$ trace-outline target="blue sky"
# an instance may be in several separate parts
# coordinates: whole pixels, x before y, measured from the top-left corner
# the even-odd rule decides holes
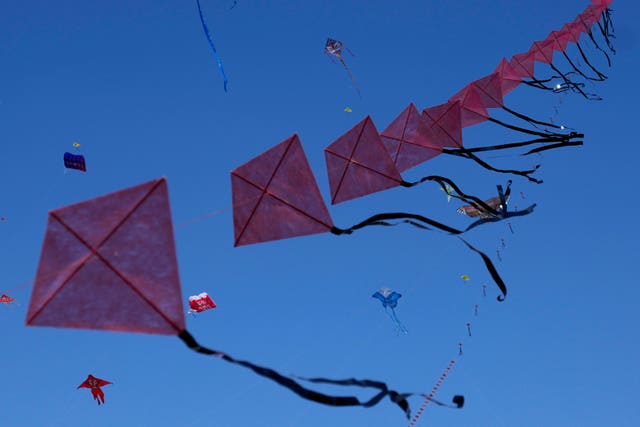
[[[0,306],[3,337],[0,411],[3,426],[201,426],[300,426],[407,425],[400,411],[387,401],[371,409],[326,407],[309,402],[243,368],[190,352],[176,337],[24,326],[49,210],[164,176],[168,179],[185,311],[187,296],[207,291],[219,308],[187,319],[188,330],[203,344],[281,371],[304,376],[354,377],[384,380],[397,391],[429,392],[463,340],[464,352],[435,396],[442,401],[463,393],[468,401],[461,411],[428,406],[418,425],[479,426],[632,426],[640,424],[640,411],[634,398],[639,386],[637,317],[637,160],[639,152],[635,139],[640,8],[634,1],[613,2],[617,52],[611,70],[586,40],[587,54],[611,78],[588,88],[605,98],[598,102],[519,87],[504,99],[511,108],[545,120],[551,117],[585,134],[583,147],[550,151],[531,160],[513,155],[487,158],[498,165],[525,168],[539,162],[541,186],[514,178],[512,204],[538,203],[534,214],[513,220],[514,235],[504,222],[479,228],[468,235],[469,241],[492,256],[510,291],[505,303],[495,302],[497,291],[479,258],[451,236],[404,227],[366,229],[351,236],[318,235],[234,248],[229,172],[297,131],[325,200],[330,199],[322,149],[369,114],[381,130],[412,101],[420,109],[442,103],[469,82],[490,73],[503,57],[522,52],[586,8],[587,0],[511,2],[362,1],[238,1],[202,1],[203,10],[229,79],[229,93],[223,91],[221,78],[201,28],[195,2],[159,1],[4,1],[0,6],[0,215],[8,219],[0,225],[0,290],[16,298],[17,304]],[[469,223],[435,185],[426,184],[410,189],[396,188],[328,208],[337,226],[347,227],[375,213],[399,210],[424,214],[459,228]],[[402,174],[408,179],[434,174],[449,176],[468,192],[488,199],[508,179],[465,160],[441,156]],[[523,139],[518,135],[486,123],[464,129],[465,145],[472,147]],[[343,40],[356,56],[344,56],[363,91],[360,99],[343,69],[322,54],[326,37]],[[383,286],[403,293],[396,312],[410,333],[398,337],[373,292]],[[89,373],[115,383],[104,388],[107,404],[98,408],[87,390],[75,390]],[[77,140],[87,160],[87,174],[63,170],[62,155]],[[502,237],[506,243],[501,262],[494,255]],[[327,388],[323,390],[341,395],[353,391]],[[471,321],[473,336],[468,338],[465,324]],[[482,284],[487,284],[488,298],[482,298]],[[411,399],[415,411],[422,399]]]

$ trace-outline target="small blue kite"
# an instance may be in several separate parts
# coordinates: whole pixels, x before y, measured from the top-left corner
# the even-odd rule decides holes
[[[398,303],[398,299],[402,296],[401,294],[392,290],[388,288],[382,288],[375,293],[371,296],[381,301],[386,313],[387,313],[392,320],[396,329],[400,333],[407,334],[408,332],[406,328],[402,324],[399,320],[394,310]]]

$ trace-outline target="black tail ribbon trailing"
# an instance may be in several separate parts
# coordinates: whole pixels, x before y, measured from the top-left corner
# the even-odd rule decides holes
[[[257,374],[273,381],[305,399],[321,404],[338,407],[353,406],[372,407],[379,403],[383,398],[388,396],[391,401],[401,408],[406,417],[410,420],[410,408],[407,398],[415,393],[400,393],[389,389],[386,383],[380,381],[351,379],[337,380],[322,378],[307,379],[295,377],[310,382],[332,384],[342,386],[355,386],[365,388],[377,389],[378,393],[368,400],[360,401],[356,396],[333,396],[305,388],[289,376],[283,375],[272,369],[254,364],[250,362],[235,359],[225,353],[201,346],[187,330],[183,330],[178,336],[190,349],[201,354],[218,357],[228,362],[248,368]],[[464,398],[460,396],[462,404],[464,403]]]
[[[468,248],[477,253],[481,256],[488,270],[494,281],[497,285],[501,291],[503,295],[497,297],[497,301],[502,301],[506,298],[507,290],[506,285],[501,278],[495,267],[489,257],[485,254],[473,246],[465,240],[463,238],[459,237],[462,242],[465,243]]]
[[[423,178],[423,180],[430,180],[438,182],[444,189],[447,183],[458,193],[451,196],[470,203],[478,209],[484,211],[488,216],[477,220],[462,230],[447,225],[427,217],[417,214],[402,212],[393,212],[376,214],[346,229],[342,229],[335,226],[329,231],[336,235],[350,235],[355,231],[370,226],[393,226],[403,223],[408,224],[420,229],[429,230],[435,228],[447,233],[455,235],[460,235],[482,224],[500,221],[507,218],[528,215],[535,209],[536,203],[523,210],[515,211],[508,211],[507,202],[511,189],[511,181],[509,181],[506,189],[503,193],[502,186],[498,186],[498,194],[501,200],[501,206],[497,209],[493,209],[484,202],[476,197],[464,194],[451,180],[443,177],[433,176]],[[502,302],[506,296],[506,286],[489,257],[462,239],[467,247],[481,256],[489,273],[502,293],[497,299]]]

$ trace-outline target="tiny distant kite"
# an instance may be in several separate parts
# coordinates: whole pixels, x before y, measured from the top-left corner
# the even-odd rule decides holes
[[[15,299],[5,294],[2,294],[0,297],[0,303],[5,303],[8,305],[12,303]]]
[[[344,48],[353,56],[354,56],[352,52],[346,47],[345,47],[343,42],[329,38],[328,38],[326,42],[324,52],[337,58],[347,72],[355,88],[359,95],[361,95],[359,87],[355,79],[350,70],[343,59],[342,52]]]
[[[80,144],[76,141],[74,141],[72,145],[73,145],[74,148],[79,148],[80,146]]]
[[[206,292],[199,293],[201,294],[188,297],[190,309],[188,312],[189,314],[196,313],[200,313],[200,312],[215,308],[216,304]]]
[[[196,0],[200,19],[204,32],[207,38],[209,44],[214,56],[223,79],[224,87],[224,91],[227,92],[227,88],[228,80],[221,61],[214,44],[209,30],[205,22],[199,0]],[[234,2],[234,6],[238,3]]]
[[[345,107],[344,111],[348,113],[351,113],[352,111],[352,109],[351,108],[347,106],[348,107]]]
[[[101,389],[101,387],[112,383],[108,381],[98,378],[94,377],[93,375],[89,374],[86,380],[81,384],[76,389],[85,388],[90,388],[94,399],[100,406],[104,401],[104,393]]]
[[[444,188],[440,187],[442,188],[440,189],[446,193],[447,201],[449,203],[454,193],[454,189],[453,188],[450,184],[446,183],[444,184]]]
[[[470,277],[467,275],[462,275],[460,276],[463,281],[465,281],[465,282],[470,280]]]
[[[382,288],[371,296],[381,301],[384,308],[386,312],[392,320],[397,331],[406,334],[408,333],[407,329],[405,328],[399,320],[394,310],[398,303],[398,299],[402,296],[401,294],[392,290],[388,288]]]
[[[83,155],[76,155],[65,151],[63,161],[64,159],[64,166],[69,169],[73,169],[83,171],[81,172],[86,172],[86,164],[85,159]]]

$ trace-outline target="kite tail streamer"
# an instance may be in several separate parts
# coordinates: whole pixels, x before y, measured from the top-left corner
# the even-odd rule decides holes
[[[385,310],[389,316],[392,320],[396,329],[401,333],[406,334],[409,332],[408,331],[400,321],[394,309],[389,307],[385,307]]]
[[[611,15],[612,9],[606,8],[602,15],[602,25],[599,20],[597,23],[600,30],[603,36],[608,47],[614,55],[616,51],[610,39],[615,37],[614,33],[615,31],[612,20]]]
[[[367,401],[361,402],[356,396],[333,396],[317,392],[303,387],[296,381],[269,368],[259,366],[247,361],[236,360],[225,353],[200,346],[194,338],[187,330],[183,330],[178,336],[190,349],[202,354],[218,357],[228,362],[248,368],[257,374],[269,379],[290,390],[302,398],[315,402],[331,406],[354,406],[371,407],[376,405],[386,396],[403,410],[408,420],[410,416],[410,408],[407,399],[412,393],[401,394],[388,388],[385,382],[353,379],[339,380],[334,380],[322,378],[306,379],[298,377],[297,378],[313,382],[349,386],[356,386],[366,388],[372,388],[380,390],[377,394]]]
[[[458,149],[456,154],[470,159],[474,161],[478,164],[486,169],[496,172],[508,174],[516,175],[524,177],[528,180],[537,184],[540,184],[544,181],[536,179],[530,176],[529,175],[535,172],[541,165],[537,165],[532,169],[519,171],[521,170],[500,169],[492,166],[486,162],[482,160],[471,152],[469,152],[463,149]]]
[[[218,54],[214,44],[209,30],[205,22],[199,0],[196,0],[198,8],[199,15],[202,26],[214,56],[221,74],[222,74],[224,86],[224,91],[227,92],[227,88],[228,80],[222,64],[222,62]]]
[[[545,122],[534,119],[526,115],[517,112],[505,106],[500,107],[505,111],[535,126],[536,124],[538,125],[564,130],[569,128],[561,125],[557,125],[553,123]],[[564,138],[572,136],[571,132],[570,134],[555,134],[556,137]],[[546,133],[541,134],[541,137],[546,137],[550,136]],[[517,127],[513,130],[520,130],[522,129]],[[540,135],[539,133],[532,133],[535,135]]]
[[[494,218],[483,218],[473,223],[464,230],[459,230],[423,216],[416,214],[398,212],[378,214],[371,217],[347,229],[341,229],[335,226],[330,229],[331,233],[336,235],[351,234],[357,230],[368,226],[375,225],[391,226],[396,225],[387,221],[392,220],[399,220],[403,223],[407,223],[416,227],[428,230],[430,226],[452,234],[459,235],[477,226],[486,222],[496,222],[502,219],[514,216],[521,216],[526,215],[532,212],[536,205],[535,204],[522,211],[507,212],[506,209],[500,211],[498,216]],[[467,247],[481,256],[488,271],[503,295],[497,297],[498,301],[504,301],[507,292],[506,285],[500,276],[497,270],[488,256],[461,238]]]
[[[558,73],[564,82],[565,86],[575,92],[577,92],[582,95],[585,99],[594,100],[601,100],[601,98],[593,94],[589,94],[585,93],[582,89],[585,85],[584,83],[577,83],[569,79],[568,75],[563,73],[552,63],[547,64],[557,73]]]
[[[564,57],[574,70],[584,78],[593,81],[603,81],[607,79],[606,75],[602,73],[594,67],[587,61],[585,61],[588,66],[596,73],[598,77],[592,77],[588,76],[576,66],[569,56],[565,51],[561,51]]]
[[[553,144],[548,145],[535,148],[523,154],[524,156],[548,150],[562,147],[575,146],[579,146],[583,145],[583,140],[577,141],[564,141],[559,143]]]
[[[355,78],[346,64],[342,57],[338,57],[338,58],[350,77],[351,80],[359,96],[361,97],[361,93],[359,87]]]
[[[482,258],[488,270],[494,281],[497,285],[501,291],[503,295],[497,297],[497,301],[502,301],[506,298],[507,290],[505,284],[499,275],[495,267],[488,256],[474,247],[465,240],[463,238],[459,237],[466,246],[473,251],[479,254]]]
[[[585,136],[582,134],[576,134],[569,137],[547,137],[518,142],[479,147],[459,149],[448,149],[446,148],[441,151],[445,154],[462,156],[465,152],[477,153],[475,152],[495,151],[499,150],[517,148],[530,145],[552,143],[563,143],[558,146],[569,145],[581,145],[583,141],[579,141],[579,144],[575,144],[571,139]]]
[[[609,65],[610,67],[611,65],[611,61],[609,56],[606,51],[601,48],[595,39],[592,33],[592,31],[589,31],[587,34],[593,43],[596,48],[604,54]]]

